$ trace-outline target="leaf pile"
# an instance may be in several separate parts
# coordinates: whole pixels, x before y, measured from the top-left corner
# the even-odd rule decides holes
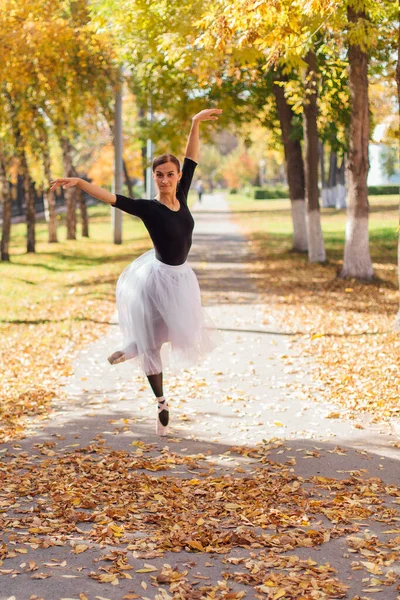
[[[266,554],[262,552],[258,556],[254,555],[249,559],[234,560],[234,564],[243,563],[248,572],[237,572],[229,574],[229,578],[239,583],[245,584],[266,595],[268,600],[277,600],[287,598],[313,598],[317,599],[332,598],[345,598],[348,587],[337,580],[334,576],[335,570],[328,564],[319,566],[313,559],[302,560],[295,555],[283,556],[272,553]],[[288,571],[287,573],[275,573],[272,569]]]
[[[0,410],[0,443],[19,436],[24,433],[27,417],[46,417],[54,399],[60,392],[60,378],[71,374],[71,359],[76,350],[92,341],[106,331],[113,308],[112,302],[94,301],[83,304],[81,298],[69,295],[62,304],[48,301],[40,306],[32,307],[26,323],[11,323],[1,329],[0,360],[2,364],[2,384]],[[96,327],[91,323],[94,314],[96,318]]]
[[[139,573],[148,573],[155,587],[166,583],[173,598],[187,599],[204,598],[244,598],[243,594],[230,588],[229,581],[259,591],[261,598],[344,598],[346,587],[336,579],[332,567],[282,553],[321,546],[338,537],[348,536],[349,552],[360,553],[360,560],[352,564],[354,569],[364,569],[382,586],[394,584],[393,567],[400,558],[400,539],[398,532],[400,491],[397,486],[386,485],[379,479],[356,473],[342,480],[319,476],[304,478],[294,475],[291,459],[282,465],[268,458],[269,448],[264,446],[245,449],[232,448],[230,452],[243,451],[255,461],[249,474],[241,472],[216,477],[208,474],[213,461],[201,454],[185,456],[166,450],[155,454],[154,446],[143,444],[133,452],[111,450],[100,436],[87,447],[56,453],[51,442],[35,445],[43,457],[6,453],[0,471],[0,526],[4,536],[0,549],[0,575],[19,574],[21,570],[7,569],[7,559],[15,557],[17,553],[55,546],[70,546],[70,552],[78,555],[90,550],[97,550],[89,576],[99,582],[115,586]],[[205,582],[199,577],[194,589],[195,577],[188,568],[181,570],[166,566],[161,569],[148,562],[138,570],[132,560],[158,558],[171,551],[220,556],[227,567],[220,582]],[[373,536],[358,537],[359,525],[366,522],[391,525],[395,535],[383,543]],[[244,560],[232,557],[231,552],[239,548],[248,553]],[[185,470],[184,476],[173,475],[177,467]],[[48,569],[33,575],[52,576]],[[110,566],[98,566],[99,560],[108,562]],[[27,568],[35,571],[40,568],[33,563]],[[200,474],[196,477],[190,474],[194,468]],[[242,563],[245,571],[235,568]]]

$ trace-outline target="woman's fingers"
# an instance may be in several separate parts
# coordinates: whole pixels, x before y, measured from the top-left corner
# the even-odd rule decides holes
[[[199,112],[194,118],[196,120],[202,121],[209,120],[217,120],[218,118],[219,117],[215,115],[220,115],[223,111],[222,109],[216,108],[211,108],[209,109],[205,109]]]
[[[74,185],[74,181],[72,181],[68,179],[57,179],[57,180],[50,182],[50,191],[53,191],[61,186],[63,187],[63,189],[70,187]]]

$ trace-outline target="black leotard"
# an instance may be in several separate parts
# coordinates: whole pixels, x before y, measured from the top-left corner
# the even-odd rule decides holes
[[[176,196],[180,203],[179,211],[173,211],[163,204],[156,200],[138,199],[133,199],[117,194],[114,206],[125,212],[139,217],[143,222],[150,235],[154,245],[156,257],[164,263],[172,265],[180,265],[186,261],[192,242],[192,234],[194,226],[194,221],[187,204],[187,197],[197,163],[185,157],[182,170],[182,176],[177,188]]]

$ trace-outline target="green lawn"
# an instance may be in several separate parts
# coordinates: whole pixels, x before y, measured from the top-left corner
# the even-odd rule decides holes
[[[239,217],[248,231],[258,238],[268,234],[268,244],[278,252],[284,252],[290,249],[292,226],[289,200],[285,199],[275,200],[254,200],[243,195],[227,195],[226,197],[234,214]],[[399,219],[399,198],[396,194],[388,196],[370,196],[371,211],[369,224],[370,238],[370,249],[373,262],[380,264],[395,264],[397,260],[397,230]],[[346,217],[346,211],[329,208],[322,208],[321,213],[321,220],[328,260],[338,261],[342,259],[345,235]]]
[[[89,207],[90,223],[89,230],[91,238],[83,238],[79,235],[77,241],[67,241],[64,218],[60,216],[58,232],[60,242],[56,244],[47,244],[47,226],[43,221],[36,225],[36,253],[27,255],[25,248],[26,224],[13,225],[10,249],[11,263],[0,263],[0,275],[2,283],[2,303],[0,307],[0,318],[2,323],[23,318],[27,311],[27,307],[38,315],[49,312],[49,307],[54,303],[61,303],[71,295],[72,288],[84,300],[102,297],[111,298],[114,290],[110,284],[114,283],[122,269],[141,252],[149,248],[150,244],[146,230],[139,220],[127,215],[123,219],[123,245],[117,246],[112,243],[112,231],[110,221],[110,207],[103,205]]]

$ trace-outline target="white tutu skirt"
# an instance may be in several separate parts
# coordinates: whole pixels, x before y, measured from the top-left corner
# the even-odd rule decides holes
[[[222,339],[201,304],[200,289],[195,273],[187,262],[177,266],[168,265],[157,260],[154,249],[147,252],[132,262],[121,274],[117,282],[116,297],[119,320],[124,345],[123,350],[128,358],[138,358],[143,371],[147,375],[160,373],[167,364],[173,370],[190,367],[212,350]]]

